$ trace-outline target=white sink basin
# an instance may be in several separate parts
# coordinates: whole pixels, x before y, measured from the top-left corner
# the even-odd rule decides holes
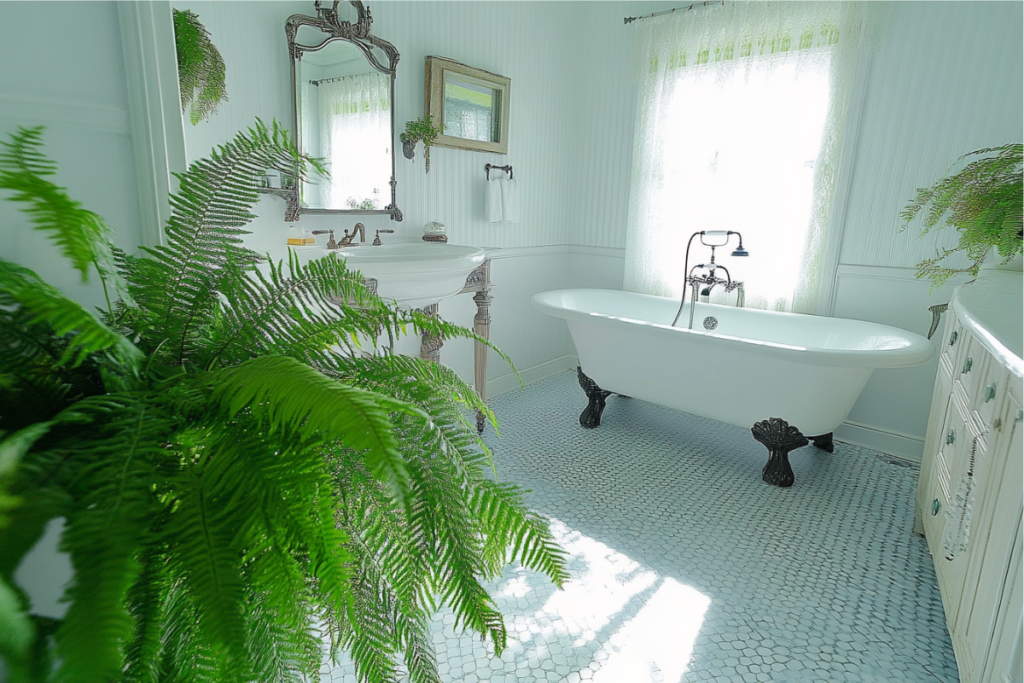
[[[345,259],[348,267],[361,272],[364,277],[377,279],[377,294],[385,299],[392,299],[407,307],[422,307],[456,294],[463,289],[467,276],[484,261],[485,253],[482,248],[439,243],[413,242],[387,244],[380,246],[364,245],[344,247],[336,251],[339,258]]]

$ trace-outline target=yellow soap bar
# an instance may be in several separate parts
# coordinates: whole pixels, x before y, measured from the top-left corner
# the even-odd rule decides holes
[[[315,243],[315,238],[311,237],[300,237],[296,238],[289,237],[287,240],[287,245],[292,246],[303,246],[310,245]]]

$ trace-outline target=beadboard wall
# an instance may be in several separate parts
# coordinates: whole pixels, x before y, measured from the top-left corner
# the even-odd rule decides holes
[[[934,256],[938,248],[954,245],[957,233],[938,229],[918,240],[915,229],[899,235],[899,212],[919,187],[929,186],[947,174],[953,161],[966,152],[1022,140],[1024,89],[1024,55],[1021,34],[1024,23],[1024,4],[1017,2],[894,2],[889,24],[877,53],[873,56],[859,134],[840,261],[844,264],[898,268],[912,267],[922,259]]]

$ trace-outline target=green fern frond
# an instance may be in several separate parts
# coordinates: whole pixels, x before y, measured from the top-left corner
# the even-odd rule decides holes
[[[231,305],[225,308],[213,333],[210,346],[215,351],[207,366],[215,360],[234,362],[250,357],[254,348],[263,353],[283,352],[282,355],[302,354],[309,360],[308,352],[323,351],[338,343],[344,343],[344,337],[365,330],[364,315],[337,316],[339,302],[351,302],[351,306],[378,307],[380,303],[363,284],[361,276],[346,269],[344,262],[333,255],[311,261],[303,268],[294,252],[290,252],[287,276],[282,265],[270,263],[269,279],[259,271],[241,274],[232,283],[235,293]]]
[[[259,255],[241,246],[244,227],[255,217],[250,211],[259,199],[259,179],[268,167],[293,171],[304,162],[289,141],[287,134],[275,121],[271,129],[258,120],[256,125],[213,152],[209,159],[193,163],[187,172],[179,175],[180,191],[171,199],[172,213],[165,231],[168,245],[145,251],[152,257],[127,262],[130,291],[145,318],[139,322],[141,332],[153,346],[169,341],[162,351],[180,363],[186,360],[189,349],[203,344],[203,329],[211,325],[218,311],[220,290],[233,275],[227,268],[251,270]]]
[[[17,592],[0,577],[0,654],[8,664],[18,664],[27,660],[29,655],[29,649],[35,636],[31,621],[25,612],[21,599]],[[15,674],[21,673],[16,670]]]
[[[129,340],[109,328],[79,304],[65,297],[55,288],[45,283],[31,270],[0,258],[0,306],[20,306],[30,315],[33,321],[48,325],[59,338],[67,335],[68,346],[57,364],[77,367],[91,354],[107,352],[115,356],[126,365],[132,366],[140,361],[141,354]]]
[[[193,12],[174,9],[173,13],[182,113],[191,105],[190,120],[193,125],[210,116],[221,103],[228,100],[225,85],[225,64],[221,55],[213,43],[209,33]]]
[[[122,606],[139,570],[134,554],[140,530],[121,516],[113,515],[107,510],[100,508],[79,510],[68,515],[60,549],[70,554],[74,575],[73,581],[64,596],[71,603],[56,634],[56,650],[60,663],[58,677],[71,681],[96,681],[117,679],[123,668],[123,644],[131,637],[132,619]]]
[[[87,281],[90,268],[95,267],[101,278],[105,291],[109,285],[118,297],[126,298],[127,290],[116,269],[110,242],[111,232],[104,220],[97,214],[84,208],[80,203],[70,198],[64,189],[45,178],[56,174],[56,165],[42,153],[42,126],[29,129],[20,127],[10,142],[0,142],[3,147],[0,157],[0,187],[14,191],[12,199],[25,205],[23,211],[29,215],[36,229],[45,232],[81,274],[83,282]]]
[[[364,451],[369,468],[382,480],[390,484],[399,498],[404,500],[408,486],[408,480],[402,458],[396,447],[388,414],[395,412],[420,415],[414,406],[389,397],[337,383],[299,362],[287,357],[266,357],[256,359],[216,373],[216,383],[212,396],[213,400],[225,408],[230,417],[248,408],[265,429],[273,433],[291,425],[303,439],[337,438],[344,441],[353,448]]]
[[[975,159],[958,172],[940,180],[930,188],[919,188],[915,197],[899,214],[902,220],[901,233],[926,209],[920,230],[922,236],[943,223],[960,231],[957,247],[938,251],[935,258],[925,260],[918,264],[917,277],[931,279],[934,287],[940,285],[954,275],[962,273],[977,274],[991,247],[995,246],[1004,264],[1021,252],[1024,247],[1024,144],[1016,143],[1000,147],[977,150],[958,158],[954,167],[968,157],[997,153],[991,156]],[[961,251],[971,263],[965,268],[951,268],[941,264],[946,258]]]

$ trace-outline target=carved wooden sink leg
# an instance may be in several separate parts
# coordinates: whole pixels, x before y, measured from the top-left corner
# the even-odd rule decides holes
[[[823,450],[829,453],[834,453],[833,433],[832,432],[822,435],[809,437],[816,448]]]
[[[578,365],[577,370],[579,383],[588,399],[588,404],[579,417],[580,424],[586,428],[595,428],[599,426],[603,412],[606,406],[606,399],[612,393],[602,389],[592,380],[583,373],[582,369]]]
[[[755,423],[751,429],[754,439],[766,446],[769,451],[769,459],[762,471],[762,479],[769,484],[782,487],[790,487],[794,482],[794,475],[788,459],[789,451],[808,445],[809,441],[797,428],[790,425],[784,420],[780,418],[768,418],[770,419]]]

